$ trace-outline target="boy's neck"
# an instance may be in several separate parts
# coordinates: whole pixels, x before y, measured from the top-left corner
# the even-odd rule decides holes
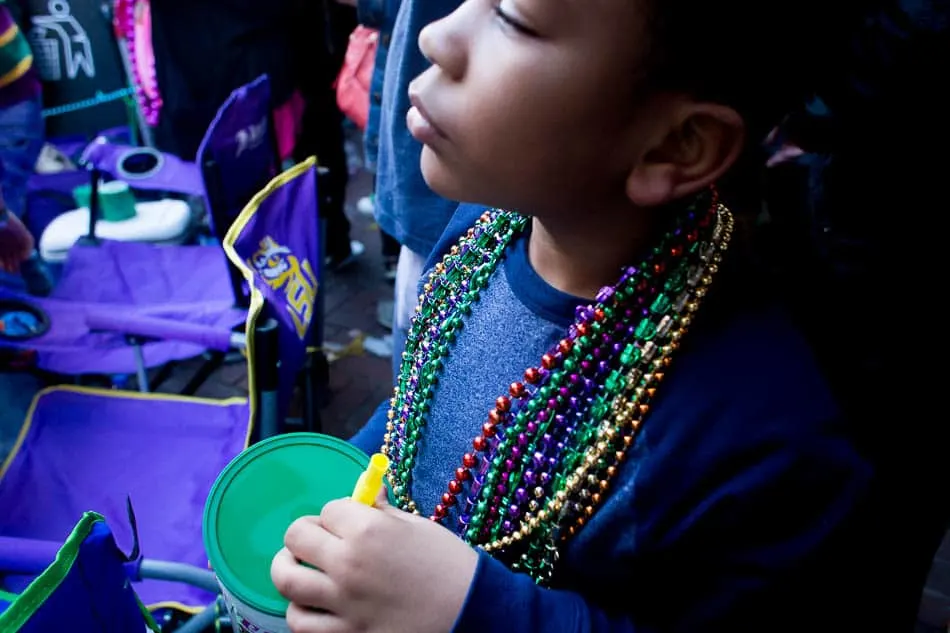
[[[534,269],[548,284],[561,291],[574,296],[593,299],[602,287],[616,282],[623,267],[631,264],[650,237],[652,223],[648,214],[629,210],[624,214],[596,217],[532,218],[532,227],[528,244],[529,259]]]

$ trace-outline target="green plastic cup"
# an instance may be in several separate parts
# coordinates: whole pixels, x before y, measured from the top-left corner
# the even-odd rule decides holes
[[[136,198],[126,182],[118,181],[110,181],[100,184],[99,193],[101,219],[108,222],[121,222],[136,217]],[[88,207],[91,199],[91,184],[84,184],[73,190],[73,199],[79,207]]]
[[[331,436],[309,433],[293,433],[269,438],[243,451],[221,473],[212,488],[205,507],[203,523],[203,538],[210,565],[216,574],[231,616],[235,633],[289,633],[284,617],[288,603],[277,591],[270,578],[271,560],[283,546],[284,534],[291,523],[302,516],[319,514],[327,502],[350,496],[359,477],[369,464],[369,457],[351,444]]]

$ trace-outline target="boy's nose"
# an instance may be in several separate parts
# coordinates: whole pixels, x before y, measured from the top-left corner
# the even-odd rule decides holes
[[[424,57],[431,63],[435,64],[438,62],[434,59],[436,55],[435,51],[436,47],[435,41],[436,33],[436,27],[439,22],[433,22],[422,28],[418,37],[418,45]]]
[[[460,27],[464,24],[459,15],[469,3],[464,3],[461,7],[447,17],[432,23],[423,28],[420,32],[418,41],[420,49],[426,59],[454,79],[459,80],[465,73],[465,38],[464,31]]]

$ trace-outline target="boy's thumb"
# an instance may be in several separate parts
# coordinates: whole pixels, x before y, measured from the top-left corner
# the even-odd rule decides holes
[[[374,503],[374,507],[396,518],[403,520],[413,520],[419,518],[398,508],[390,504],[387,488],[384,486],[378,494]]]

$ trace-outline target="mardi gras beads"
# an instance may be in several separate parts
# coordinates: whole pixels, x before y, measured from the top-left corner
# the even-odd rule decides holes
[[[560,542],[577,532],[595,512],[646,414],[663,372],[715,272],[719,256],[732,234],[732,216],[713,195],[706,210],[685,212],[638,265],[625,269],[616,285],[603,288],[593,304],[577,308],[576,320],[565,336],[496,401],[469,452],[463,455],[430,519],[441,522],[456,514],[456,530],[467,542],[483,548],[542,583],[551,577]],[[507,211],[486,212],[429,275],[413,322],[389,414],[384,449],[394,462],[389,476],[401,508],[419,513],[409,493],[415,456],[443,364],[471,308],[512,241],[525,228],[527,219]]]

